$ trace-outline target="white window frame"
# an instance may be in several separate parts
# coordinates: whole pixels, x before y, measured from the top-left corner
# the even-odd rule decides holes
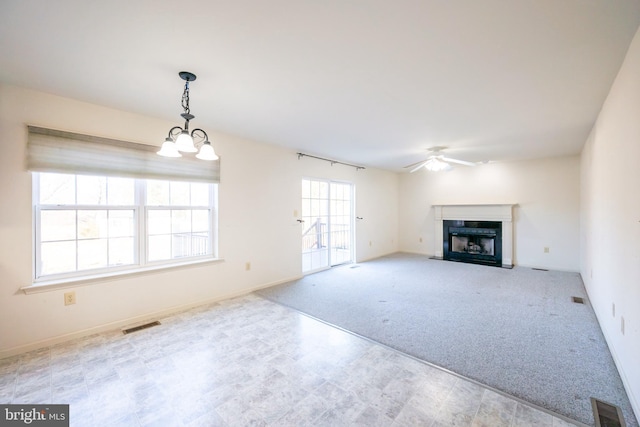
[[[40,193],[40,172],[33,172],[32,198],[33,206],[33,262],[32,285],[24,288],[26,293],[31,288],[70,284],[90,280],[176,267],[220,260],[218,256],[218,183],[209,183],[209,233],[208,245],[212,249],[210,254],[147,262],[148,254],[147,212],[151,209],[179,210],[183,209],[196,210],[204,207],[168,205],[164,206],[146,205],[146,179],[134,179],[134,205],[40,205],[39,201]],[[40,219],[42,210],[134,210],[134,264],[52,274],[43,276],[40,271],[41,229]]]

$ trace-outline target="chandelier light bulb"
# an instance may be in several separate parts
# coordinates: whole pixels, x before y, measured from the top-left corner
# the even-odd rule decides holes
[[[198,151],[194,145],[193,138],[189,134],[187,130],[183,130],[179,135],[176,140],[175,144],[178,151],[185,152],[193,153]]]
[[[161,148],[157,153],[159,155],[166,157],[182,157],[182,156],[178,151],[172,139],[168,137],[167,137]]]
[[[201,147],[199,152],[196,156],[196,158],[203,160],[207,160],[211,161],[216,160],[219,158],[216,154],[211,144],[207,141]]]

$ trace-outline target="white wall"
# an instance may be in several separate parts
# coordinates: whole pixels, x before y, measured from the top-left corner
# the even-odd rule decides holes
[[[434,235],[435,231],[433,204],[518,204],[514,211],[514,265],[570,271],[579,271],[579,157],[564,157],[549,159],[487,164],[474,167],[459,166],[448,172],[433,173],[425,170],[402,175],[400,179],[400,248],[404,251],[434,255],[435,249]],[[545,247],[549,247],[549,253],[544,252]]]
[[[32,230],[31,175],[24,167],[27,124],[156,145],[160,144],[169,128],[177,123],[138,115],[6,85],[0,85],[0,193],[0,333],[0,357],[78,335],[118,326],[175,308],[223,298],[301,276],[301,255],[300,226],[293,215],[295,210],[301,211],[301,180],[303,176],[345,180],[355,183],[357,215],[365,218],[357,224],[357,260],[364,260],[397,251],[398,215],[398,179],[396,174],[374,169],[360,170],[307,158],[299,160],[294,152],[277,147],[210,132],[216,150],[221,157],[221,183],[219,187],[219,253],[225,262],[139,275],[96,283],[75,288],[77,305],[63,306],[63,290],[26,295],[19,289],[32,281]],[[245,262],[251,262],[251,271],[245,271]]]
[[[640,417],[640,247],[640,123],[640,29],[632,42],[626,57],[582,153],[581,174],[581,273],[591,301],[624,383],[636,414]],[[624,335],[621,329],[622,317],[625,324]]]

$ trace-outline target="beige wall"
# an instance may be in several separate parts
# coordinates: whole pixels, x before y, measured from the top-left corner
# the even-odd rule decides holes
[[[620,372],[635,412],[640,417],[640,247],[640,99],[640,29],[632,42],[626,57],[582,153],[581,202],[581,273],[598,319]],[[624,335],[621,327],[624,317]]]
[[[425,170],[400,176],[400,250],[433,255],[435,246],[434,237],[435,229],[433,204],[518,204],[514,209],[514,265],[570,271],[579,271],[579,157],[565,157],[559,158],[488,164],[471,167],[459,166],[446,173],[431,173]],[[545,247],[549,247],[549,253],[544,252]]]
[[[301,276],[300,227],[293,215],[295,210],[300,211],[301,183],[302,176],[352,181],[356,188],[357,215],[365,218],[357,224],[356,259],[365,260],[397,251],[397,233],[398,179],[396,174],[374,169],[360,170],[307,158],[298,160],[294,152],[209,131],[216,150],[221,157],[221,183],[219,189],[219,254],[225,261],[207,265],[143,274],[76,287],[77,305],[63,306],[63,290],[26,295],[19,289],[32,281],[32,230],[31,175],[24,168],[26,123],[81,133],[159,145],[164,138],[167,130],[176,123],[133,114],[24,89],[1,85],[0,90],[0,189],[0,340],[0,357],[59,340],[104,329],[109,329],[176,308],[223,298],[296,277]],[[245,271],[245,262],[251,262],[251,271]]]

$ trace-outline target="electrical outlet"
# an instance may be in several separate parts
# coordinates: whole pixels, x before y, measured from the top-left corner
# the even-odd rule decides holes
[[[245,270],[248,271],[252,270],[251,269],[251,264],[250,262],[246,262],[245,266]]]
[[[72,292],[68,292],[64,293],[64,304],[67,305],[72,305],[76,303],[76,296],[74,291],[70,291]]]
[[[544,253],[549,253],[549,247],[544,247]]]
[[[372,244],[372,241],[369,241],[369,245],[371,248]]]
[[[298,216],[298,210],[296,209],[295,210],[294,208],[293,215],[296,219]]]
[[[423,238],[421,237],[419,237],[419,242],[422,243],[423,242]]]
[[[621,316],[621,332],[623,336],[625,332],[625,324],[624,317]]]

